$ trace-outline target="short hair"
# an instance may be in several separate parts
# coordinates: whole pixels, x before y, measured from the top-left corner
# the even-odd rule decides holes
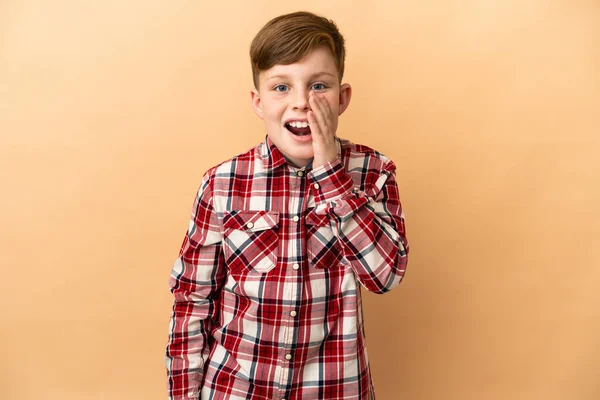
[[[333,56],[338,70],[340,83],[343,77],[345,54],[344,39],[333,21],[309,12],[302,11],[279,16],[271,20],[257,33],[250,46],[250,54],[254,86],[258,89],[260,72],[267,70],[277,64],[286,65],[294,63],[300,60],[318,47],[325,46],[330,50]]]

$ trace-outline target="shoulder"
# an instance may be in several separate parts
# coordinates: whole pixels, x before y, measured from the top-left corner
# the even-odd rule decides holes
[[[365,173],[369,171],[392,172],[397,168],[392,160],[380,152],[372,148],[365,145],[352,143],[351,141],[344,139],[340,139],[342,160],[345,166],[348,171],[361,171]]]
[[[234,156],[208,169],[204,175],[203,180],[208,180],[214,183],[223,180],[230,180],[240,176],[247,176],[256,172],[257,167],[260,168],[263,156],[262,155],[264,143],[260,143],[249,150]]]

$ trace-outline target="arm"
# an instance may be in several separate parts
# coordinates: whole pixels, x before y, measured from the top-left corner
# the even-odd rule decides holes
[[[174,302],[170,324],[169,340],[167,344],[165,362],[167,368],[169,399],[199,399],[203,381],[204,369],[209,353],[208,339],[211,331],[212,320],[218,316],[220,292],[225,276],[221,246],[221,235],[216,213],[213,208],[209,177],[207,173],[204,178],[195,200],[188,231],[181,247],[179,257],[176,261],[172,270],[169,285],[174,297]]]
[[[385,293],[400,283],[405,271],[409,249],[405,234],[404,219],[395,178],[395,167],[392,161],[366,155],[353,166],[353,159],[346,160],[350,171],[360,171],[360,188],[356,185],[337,156],[335,133],[337,126],[337,116],[345,110],[350,100],[351,90],[349,85],[345,84],[340,86],[335,98],[325,91],[321,94],[311,91],[309,98],[311,108],[307,114],[313,139],[314,158],[313,162],[314,168],[309,175],[312,180],[315,200],[317,204],[314,211],[318,215],[328,215],[331,228],[342,248],[343,255],[342,262],[349,263],[362,285],[369,290],[376,293]],[[332,109],[331,105],[336,101],[340,102]]]
[[[351,266],[361,284],[370,291],[381,294],[387,292],[400,283],[405,271],[409,249],[405,233],[404,219],[395,178],[395,166],[391,160],[383,161],[371,156],[369,165],[356,166],[363,170],[363,181],[362,188],[357,187],[339,159],[327,163],[316,168],[308,174],[312,182],[312,188],[316,203],[315,211],[316,215],[328,215],[331,227],[341,246],[344,258]]]

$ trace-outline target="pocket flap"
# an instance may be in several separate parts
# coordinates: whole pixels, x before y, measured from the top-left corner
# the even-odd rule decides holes
[[[224,214],[223,221],[223,226],[225,230],[235,229],[239,230],[256,231],[260,231],[277,227],[279,222],[279,213],[274,211],[257,210],[259,211],[231,211]]]
[[[319,227],[328,226],[329,226],[329,215],[317,215],[313,208],[313,210],[306,215],[305,221],[306,225],[310,225]]]

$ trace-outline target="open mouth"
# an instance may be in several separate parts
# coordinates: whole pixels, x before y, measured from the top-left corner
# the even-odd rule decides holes
[[[306,121],[302,122],[298,121],[291,121],[293,122],[286,123],[285,126],[288,131],[297,136],[307,136],[311,134],[311,130]]]

